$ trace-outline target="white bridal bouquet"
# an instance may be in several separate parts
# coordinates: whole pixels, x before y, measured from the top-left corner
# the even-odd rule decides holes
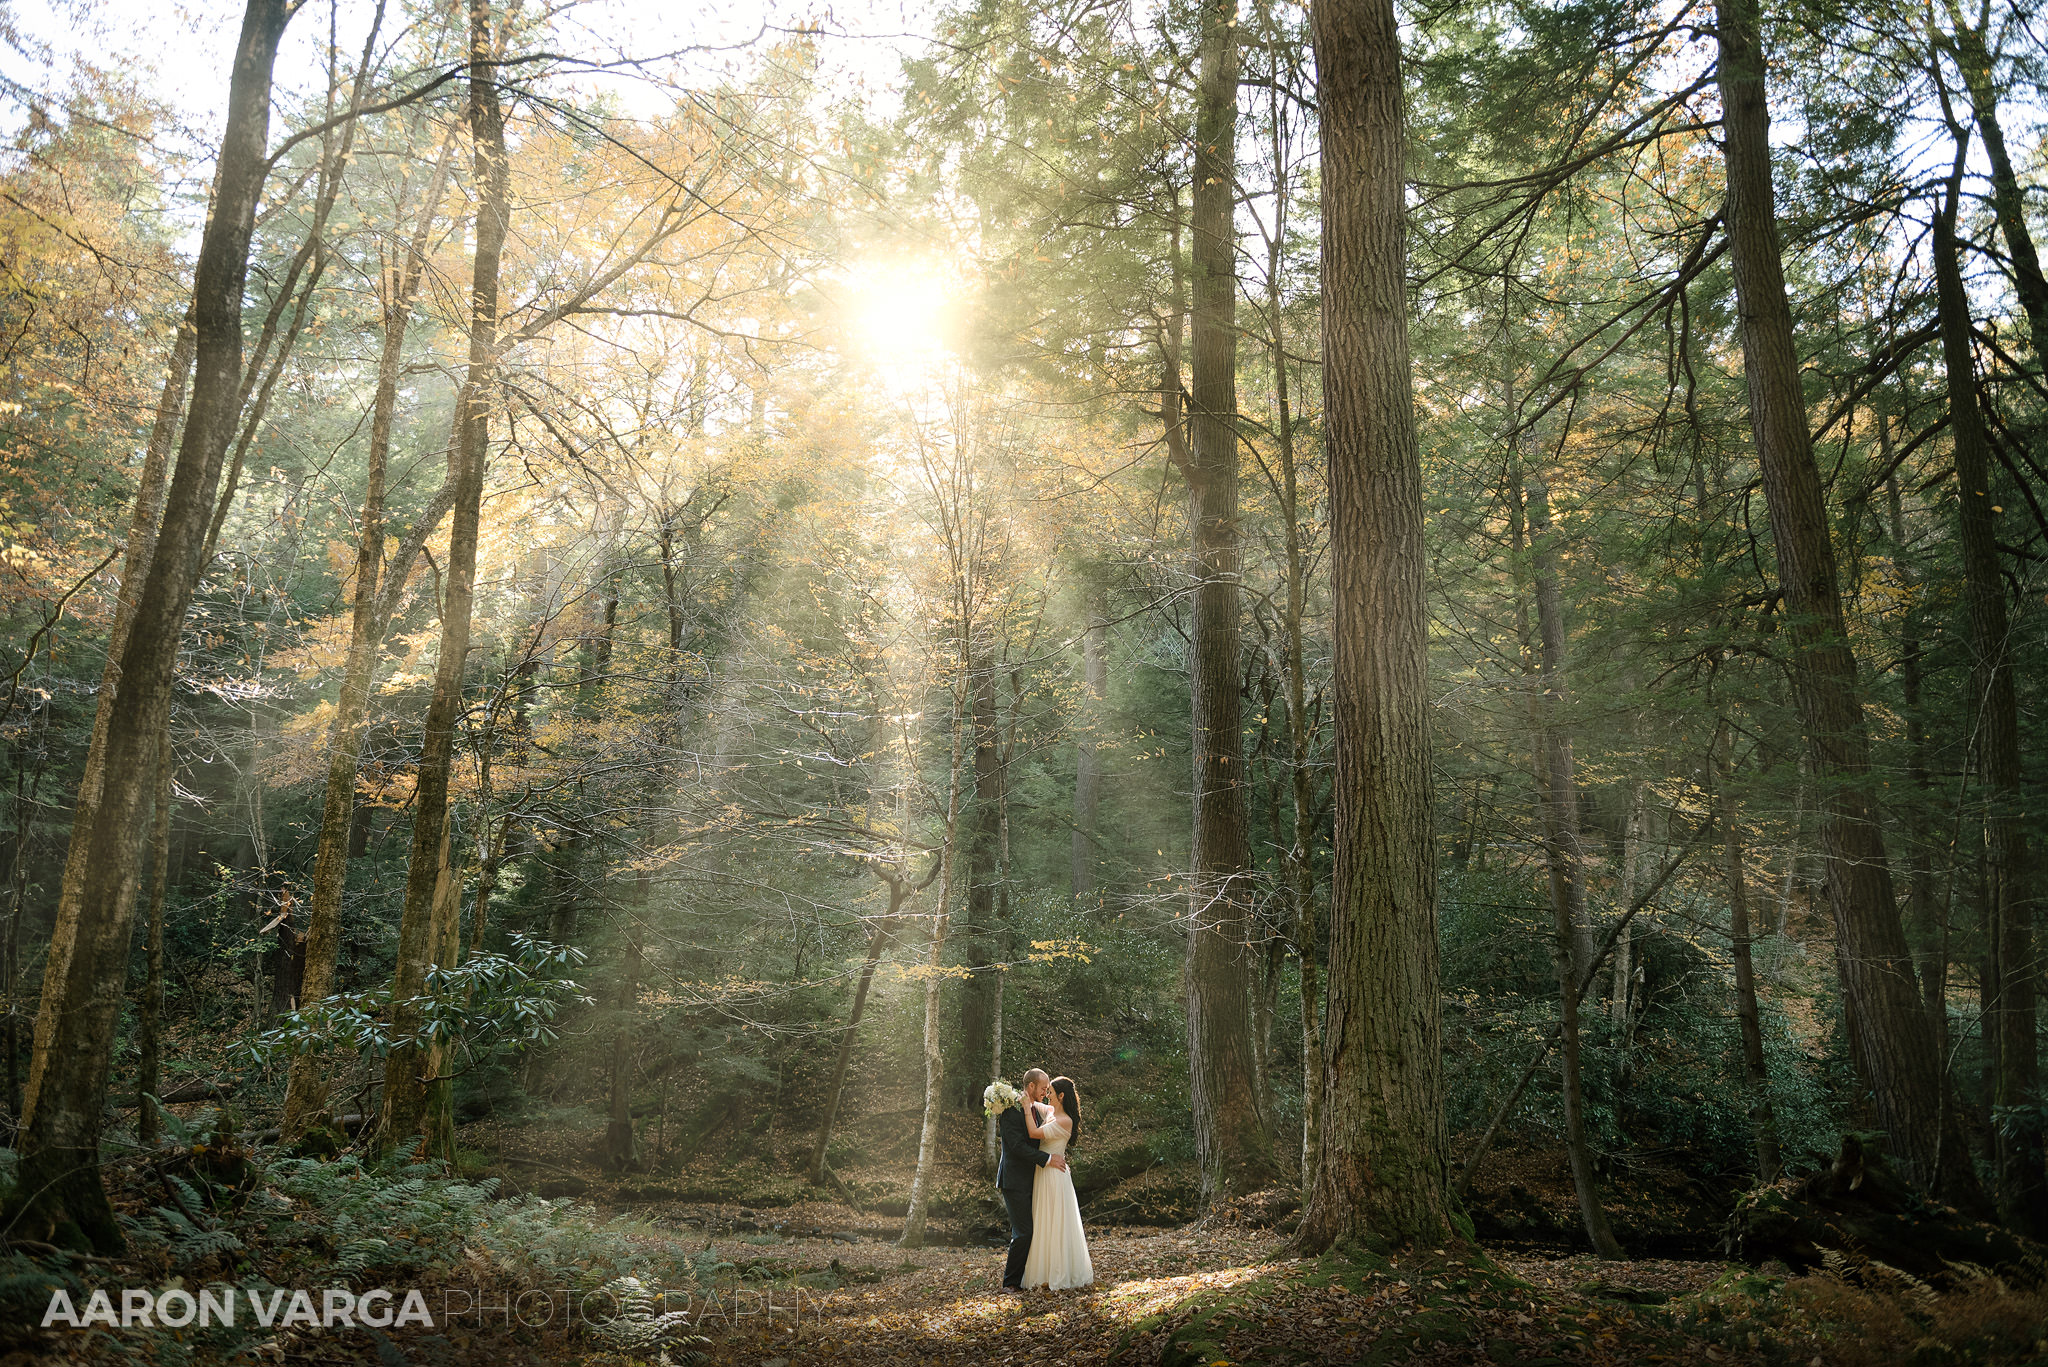
[[[1019,1102],[1024,1094],[1006,1082],[999,1080],[990,1084],[984,1091],[984,1114],[993,1117]]]

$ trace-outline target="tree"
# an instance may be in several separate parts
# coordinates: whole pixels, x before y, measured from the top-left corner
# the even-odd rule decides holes
[[[425,984],[433,941],[435,905],[447,908],[451,899],[436,896],[443,882],[458,877],[448,864],[448,784],[467,656],[495,365],[498,357],[499,271],[510,219],[510,170],[494,59],[504,51],[504,32],[494,34],[488,0],[469,0],[469,65],[467,115],[477,199],[467,373],[456,406],[454,439],[449,450],[449,480],[454,492],[451,534],[441,597],[441,639],[418,770],[417,808],[392,990],[398,1032],[406,1034]],[[420,1129],[425,1094],[418,1047],[402,1043],[387,1056],[379,1141],[388,1147]]]
[[[431,231],[438,214],[455,145],[452,135],[445,140],[427,185],[401,265],[379,281],[390,291],[382,301],[383,334],[372,406],[366,485],[360,516],[350,635],[339,698],[328,736],[328,768],[309,904],[302,997],[309,1002],[326,998],[333,990],[350,832],[356,807],[357,775],[377,656],[420,543],[456,494],[450,485],[419,520],[418,534],[386,568],[384,559],[387,469],[406,333],[423,280]],[[298,1136],[325,1102],[325,1062],[308,1054],[293,1061],[282,1125],[285,1135]]]
[[[2039,1069],[2036,1035],[2035,870],[2025,828],[2021,739],[2010,630],[1992,500],[1991,461],[1975,371],[1970,300],[1962,272],[1956,222],[1969,139],[1956,128],[1954,164],[1935,220],[1931,246],[1957,490],[1957,519],[1967,613],[1976,750],[1987,793],[1985,917],[1992,972],[1985,1012],[1996,1043],[1997,1072],[1993,1105],[2008,1109],[1996,1143],[1999,1200],[2003,1216],[2011,1226],[2036,1238],[2048,1229],[2048,1168],[2038,1107]]]
[[[5,1213],[11,1228],[70,1246],[112,1252],[125,1244],[98,1176],[98,1138],[132,929],[146,804],[153,785],[184,615],[199,573],[222,462],[238,416],[242,365],[241,305],[258,196],[266,175],[271,73],[280,37],[296,8],[282,0],[250,0],[238,38],[213,204],[201,241],[193,289],[195,368],[190,404],[154,548],[121,657],[122,706],[107,723],[106,775],[98,800],[73,827],[72,841],[84,855],[69,862],[45,977],[23,1117],[18,1185]]]
[[[1403,90],[1399,31],[1391,0],[1317,0],[1311,15],[1323,136],[1323,345],[1330,482],[1336,748],[1336,862],[1330,898],[1328,982],[1321,1106],[1321,1152],[1298,1236],[1298,1247],[1311,1254],[1348,1242],[1439,1245],[1456,1235],[1447,1188],[1429,732],[1421,468],[1416,439],[1407,323]]]
[[[1820,786],[1821,834],[1846,1019],[1856,1067],[1872,1088],[1891,1150],[1911,1179],[1958,1201],[1979,1196],[1954,1108],[1942,1105],[1943,1077],[1928,1018],[1919,1007],[1910,957],[1896,909],[1881,824],[1871,787],[1869,744],[1854,655],[1849,644],[1826,503],[1812,448],[1775,218],[1764,60],[1755,0],[1717,0],[1718,78],[1723,97],[1729,250],[1742,319],[1742,341],[1750,414],[1787,620],[1788,663],[1814,777]]]
[[[1182,472],[1187,482],[1194,585],[1189,648],[1194,775],[1186,987],[1192,1099],[1204,1198],[1213,1202],[1265,1188],[1278,1176],[1269,1118],[1259,1110],[1250,1016],[1249,941],[1251,880],[1240,674],[1242,532],[1238,522],[1239,444],[1236,392],[1236,144],[1239,55],[1233,4],[1204,3],[1191,198],[1191,371]],[[1177,363],[1168,385],[1180,384]]]

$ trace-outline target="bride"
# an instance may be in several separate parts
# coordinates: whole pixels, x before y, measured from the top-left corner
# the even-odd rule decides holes
[[[1042,1287],[1058,1291],[1090,1285],[1095,1278],[1070,1171],[1041,1165],[1035,1175],[1032,1202],[1033,1235],[1021,1283],[1027,1289]],[[1077,1087],[1069,1077],[1054,1078],[1046,1102],[1025,1105],[1026,1129],[1046,1153],[1063,1154],[1078,1134],[1080,1120]]]

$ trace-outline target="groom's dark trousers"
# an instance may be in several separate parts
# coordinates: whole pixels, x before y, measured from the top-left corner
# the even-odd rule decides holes
[[[1026,1130],[1023,1110],[1014,1106],[1001,1113],[998,1120],[999,1153],[996,1179],[1009,1219],[1011,1235],[1002,1283],[1006,1287],[1020,1287],[1033,1233],[1032,1207],[1036,1168],[1045,1164],[1048,1157]]]

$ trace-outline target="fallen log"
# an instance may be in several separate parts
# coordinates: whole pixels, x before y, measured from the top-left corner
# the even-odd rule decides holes
[[[1148,1145],[1141,1143],[1128,1145],[1098,1157],[1084,1153],[1074,1161],[1073,1183],[1078,1200],[1084,1201],[1128,1179],[1141,1176],[1156,1163]]]
[[[1905,1181],[1851,1134],[1829,1168],[1801,1179],[1783,1179],[1742,1195],[1723,1235],[1722,1253],[1752,1265],[1776,1258],[1798,1273],[1823,1269],[1869,1284],[1898,1280],[1897,1274],[1939,1290],[1954,1289],[1989,1272],[2028,1288],[2048,1282],[2048,1250],[2008,1230],[1935,1202]]]
[[[191,1079],[161,1095],[157,1100],[166,1105],[228,1098],[239,1085],[239,1079]],[[140,1105],[140,1096],[122,1098],[116,1105],[122,1110],[133,1110]]]

